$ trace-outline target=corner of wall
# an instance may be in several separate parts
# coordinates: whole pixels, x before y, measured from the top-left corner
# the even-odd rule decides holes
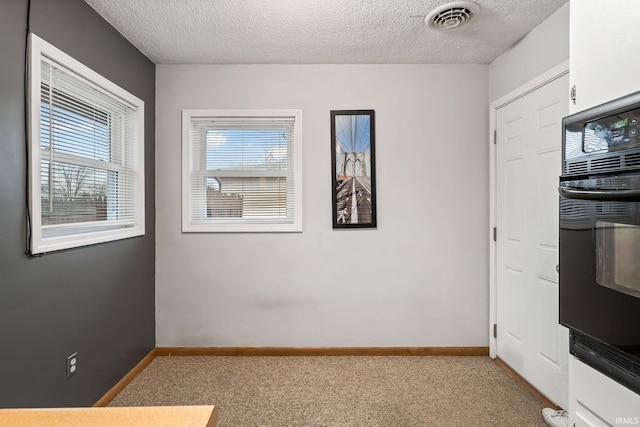
[[[532,30],[519,41],[491,63],[489,67],[489,97],[490,101],[496,100],[553,67],[569,59],[569,1]]]

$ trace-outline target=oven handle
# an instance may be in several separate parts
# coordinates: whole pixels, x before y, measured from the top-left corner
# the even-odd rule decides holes
[[[640,190],[595,190],[579,189],[568,187],[558,187],[558,191],[561,196],[567,199],[596,200],[603,201],[629,201],[640,200]]]

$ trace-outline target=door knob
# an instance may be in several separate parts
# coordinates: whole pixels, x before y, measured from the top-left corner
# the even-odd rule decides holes
[[[559,274],[559,269],[560,271],[559,265],[558,263],[555,268],[557,273]]]

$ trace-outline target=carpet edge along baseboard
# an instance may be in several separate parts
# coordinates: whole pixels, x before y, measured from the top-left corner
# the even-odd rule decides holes
[[[105,407],[128,385],[139,373],[143,371],[146,367],[156,356],[156,349],[154,348],[139,362],[117,383],[94,404],[93,407]]]
[[[157,347],[155,355],[160,356],[489,356],[489,347]]]

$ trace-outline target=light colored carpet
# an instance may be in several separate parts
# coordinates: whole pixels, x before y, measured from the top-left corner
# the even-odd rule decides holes
[[[272,427],[357,427],[496,426],[514,427],[525,426],[546,426],[541,415],[543,404],[488,357],[425,356],[395,357],[380,356],[376,357],[350,356],[338,357],[246,357],[194,356],[190,357],[157,357],[112,401],[111,406],[191,405],[216,404],[219,411],[219,427],[267,426]]]

